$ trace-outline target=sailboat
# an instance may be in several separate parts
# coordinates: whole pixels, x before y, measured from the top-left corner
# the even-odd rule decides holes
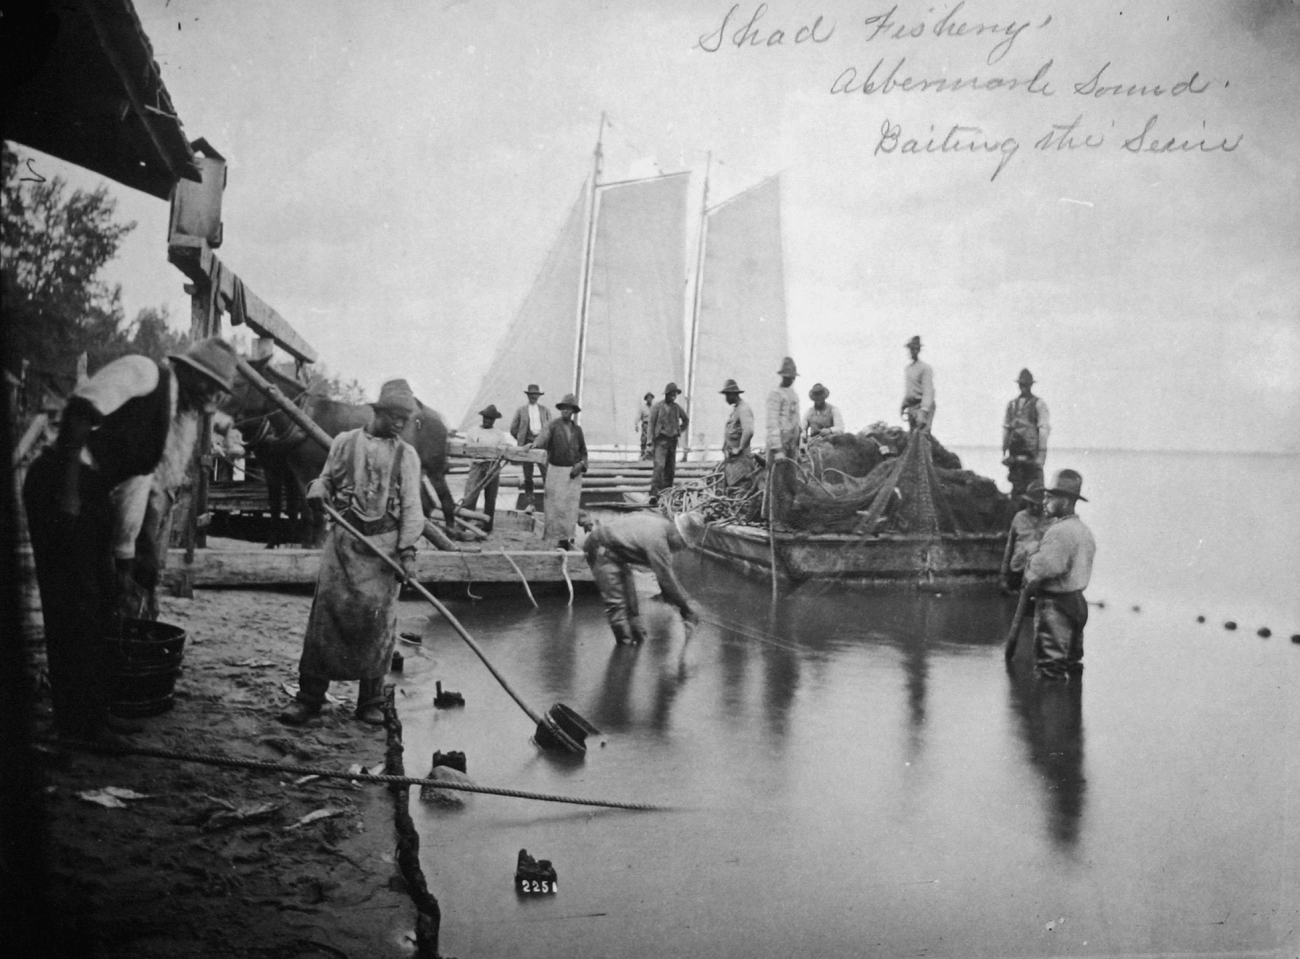
[[[477,422],[476,410],[518,395],[527,383],[536,383],[553,397],[573,391],[582,407],[581,422],[590,450],[610,454],[638,448],[632,429],[645,392],[660,393],[669,381],[686,385],[684,400],[691,424],[682,446],[699,458],[720,452],[727,409],[717,392],[727,378],[735,378],[753,392],[768,388],[788,347],[781,234],[779,176],[710,207],[707,166],[693,272],[687,269],[687,211],[690,171],[602,182],[604,117],[591,170],[462,421],[465,428]],[[762,402],[755,405],[757,435],[762,436]]]

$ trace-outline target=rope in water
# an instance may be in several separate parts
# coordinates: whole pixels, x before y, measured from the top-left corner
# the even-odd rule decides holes
[[[372,783],[422,786],[540,801],[643,811],[670,811],[673,807],[659,805],[584,798],[541,793],[386,774],[354,773],[335,769],[272,761],[242,759],[222,755],[169,750],[145,746],[111,747],[85,744],[94,751],[118,755],[130,755],[272,772],[280,772]]]

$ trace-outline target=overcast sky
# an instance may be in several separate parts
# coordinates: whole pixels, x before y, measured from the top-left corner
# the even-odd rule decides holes
[[[714,153],[713,200],[783,172],[787,307],[801,393],[822,380],[854,428],[897,416],[907,337],[920,333],[937,377],[936,435],[948,444],[994,444],[1017,371],[1028,365],[1053,413],[1053,446],[1300,451],[1300,7],[1292,0],[937,2],[772,2],[761,5],[697,0],[602,3],[573,0],[411,2],[136,0],[187,135],[206,138],[230,160],[222,258],[314,344],[327,365],[375,390],[384,378],[406,376],[423,400],[458,421],[587,175],[601,111],[608,111],[606,177],[691,169],[697,197],[708,150]],[[129,310],[167,302],[176,318],[189,317],[180,274],[165,262],[166,204],[113,184],[122,214],[140,223],[113,269]],[[977,79],[982,89],[900,90],[904,79]],[[1078,118],[1073,151],[1040,138]],[[1166,146],[1172,137],[1194,148],[1158,154],[1124,148]],[[773,383],[741,384],[758,400]],[[937,152],[903,153],[913,138]],[[663,385],[629,383],[636,395]]]

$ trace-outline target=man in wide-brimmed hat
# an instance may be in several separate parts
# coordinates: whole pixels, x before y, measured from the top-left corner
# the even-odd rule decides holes
[[[643,395],[643,403],[638,411],[635,428],[640,444],[640,459],[648,461],[653,459],[653,446],[650,428],[650,419],[654,402],[654,395],[651,391]]]
[[[680,513],[671,521],[658,513],[626,513],[598,524],[588,534],[583,547],[586,557],[604,601],[608,621],[618,644],[635,644],[645,640],[632,569],[633,565],[648,567],[654,572],[664,599],[678,608],[689,630],[699,622],[699,615],[674,573],[672,561],[673,553],[702,543],[705,527],[698,513]]]
[[[529,384],[525,392],[528,401],[515,411],[509,431],[519,446],[529,446],[533,443],[552,418],[551,410],[537,401],[544,394],[536,384]],[[527,510],[531,512],[534,507],[535,492],[534,481],[534,464],[530,462],[522,463],[523,479],[522,499]],[[539,467],[542,482],[545,484],[547,472],[545,465]]]
[[[813,405],[803,417],[803,431],[809,439],[820,436],[826,436],[843,433],[845,430],[843,417],[838,407],[827,403],[829,391],[822,383],[816,383],[809,392],[809,398],[813,401]]]
[[[933,377],[933,371],[930,365],[918,358],[923,345],[919,336],[913,336],[905,345],[912,359],[905,369],[904,382],[904,395],[900,413],[907,421],[911,430],[931,430],[936,408]]]
[[[563,549],[571,548],[578,518],[582,487],[582,475],[586,472],[588,455],[582,428],[573,420],[580,408],[575,394],[567,394],[556,406],[560,413],[560,418],[551,420],[532,443],[532,448],[546,450],[548,470],[546,474],[544,540]]]
[[[724,429],[723,445],[725,482],[729,488],[749,481],[757,468],[751,449],[751,443],[754,431],[753,413],[748,403],[741,399],[742,390],[734,379],[728,379],[720,391],[731,408]]]
[[[1009,592],[1018,593],[1023,585],[1023,576],[1030,557],[1037,551],[1046,530],[1053,520],[1043,514],[1045,492],[1042,481],[1033,481],[1019,499],[1023,507],[1012,517],[1001,568],[1001,573],[1005,587]]]
[[[791,386],[798,375],[795,363],[791,357],[785,356],[777,373],[782,382],[768,394],[766,406],[766,441],[768,480],[768,513],[774,522],[783,522],[794,495],[797,478],[794,462],[797,457],[802,427],[799,398]]]
[[[1020,395],[1008,403],[1004,417],[1002,447],[1003,464],[1007,466],[1013,500],[1017,499],[1033,481],[1042,482],[1050,427],[1050,417],[1047,404],[1031,391],[1035,381],[1031,372],[1026,368],[1021,370],[1017,380],[1020,390]]]
[[[294,703],[280,715],[281,722],[301,724],[320,713],[331,681],[360,680],[355,715],[358,720],[373,725],[382,725],[382,681],[390,666],[395,639],[400,583],[389,566],[340,526],[332,524],[322,550],[319,574],[299,665],[299,689]],[[407,381],[399,379],[383,383],[369,426],[340,433],[333,440],[325,466],[307,492],[307,502],[315,508],[327,502],[376,547],[401,564],[407,579],[414,577],[416,549],[425,522],[420,495],[420,465],[417,452],[399,436],[418,407]]]
[[[1075,513],[1076,502],[1088,500],[1081,495],[1082,477],[1072,469],[1062,469],[1057,472],[1045,492],[1044,512],[1052,521],[1043,536],[1038,549],[1030,558],[1025,573],[1025,584],[1036,600],[1035,627],[1035,652],[1037,673],[1042,679],[1062,681],[1081,676],[1083,669],[1083,633],[1089,614],[1084,592],[1089,583],[1096,547],[1092,533]]]
[[[155,590],[164,543],[158,542],[173,494],[187,476],[203,413],[214,413],[218,397],[233,390],[237,358],[229,345],[217,337],[198,341],[163,365],[139,354],[123,357],[104,366],[73,391],[63,412],[58,439],[30,466],[24,486],[24,498],[42,604],[55,725],[61,734],[75,739],[115,741],[117,734],[138,731],[139,725],[109,715],[112,692],[106,639],[124,598]]]
[[[675,382],[669,382],[665,387],[663,399],[653,405],[650,416],[650,431],[653,448],[654,467],[650,490],[651,502],[656,504],[660,491],[673,485],[675,478],[675,466],[679,437],[689,426],[687,414],[675,401],[680,392]]]
[[[462,507],[476,511],[480,491],[484,497],[484,513],[489,517],[483,531],[491,533],[494,523],[495,507],[499,488],[500,476],[499,464],[483,459],[475,459],[470,468],[465,483],[465,495],[461,503]],[[514,445],[511,437],[494,424],[502,416],[493,403],[478,412],[482,423],[466,431],[466,444],[477,447],[492,447],[503,449]]]

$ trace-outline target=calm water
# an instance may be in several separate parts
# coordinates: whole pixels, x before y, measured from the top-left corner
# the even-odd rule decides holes
[[[1297,459],[1067,452],[1054,461],[1081,470],[1090,502],[1079,509],[1100,542],[1088,625],[1085,682],[1064,688],[1038,686],[1024,664],[1009,676],[1000,651],[1010,612],[1004,599],[886,593],[840,596],[786,594],[774,608],[767,589],[716,564],[687,558],[680,570],[713,619],[685,644],[674,614],[647,600],[655,638],[644,648],[615,648],[597,599],[544,599],[535,611],[524,598],[455,604],[457,613],[535,709],[563,700],[602,728],[608,740],[576,765],[547,758],[528,741],[533,727],[462,643],[414,603],[403,606],[403,628],[424,628],[426,649],[408,657],[399,703],[406,726],[408,770],[424,774],[433,748],[465,750],[471,776],[485,785],[678,805],[674,813],[628,813],[475,795],[459,812],[413,803],[427,875],[443,909],[443,952],[459,956],[995,956],[1295,953],[1300,917],[1300,732],[1297,573]],[[513,892],[514,858],[521,847],[556,862],[560,895],[527,901]],[[466,709],[440,712],[431,706],[434,679],[466,694]],[[971,466],[993,476],[996,452],[961,451]]]

